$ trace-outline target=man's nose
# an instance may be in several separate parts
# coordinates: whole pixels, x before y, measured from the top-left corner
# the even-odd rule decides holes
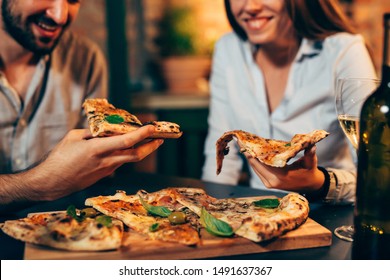
[[[56,24],[60,25],[64,25],[67,23],[69,15],[69,5],[68,0],[54,0],[51,5],[46,11],[46,15],[53,20]]]

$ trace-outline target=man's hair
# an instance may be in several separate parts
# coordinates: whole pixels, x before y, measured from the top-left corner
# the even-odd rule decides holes
[[[356,32],[348,18],[342,10],[339,4],[334,0],[285,0],[288,13],[293,23],[293,25],[299,36],[310,39],[321,40],[329,36],[339,32],[346,32],[355,34]],[[243,29],[239,25],[236,21],[231,11],[230,0],[224,0],[225,4],[225,8],[228,20],[232,28],[241,39],[245,41],[247,40],[247,35]]]

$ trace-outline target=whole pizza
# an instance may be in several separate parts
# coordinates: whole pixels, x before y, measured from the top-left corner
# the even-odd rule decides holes
[[[180,244],[187,246],[199,246],[202,241],[202,228],[208,233],[223,238],[245,238],[255,242],[261,242],[277,238],[285,233],[301,226],[308,219],[309,209],[308,201],[302,196],[296,193],[290,193],[281,198],[276,197],[256,198],[238,198],[218,199],[207,194],[203,189],[195,188],[167,188],[151,193],[141,190],[134,194],[127,194],[123,191],[117,191],[114,195],[93,197],[86,199],[85,203],[87,207],[80,210],[71,205],[64,211],[49,213],[37,213],[21,219],[5,221],[0,227],[7,234],[12,237],[25,242],[71,251],[92,251],[115,250],[119,249],[123,243],[124,234],[138,233],[147,239]]]

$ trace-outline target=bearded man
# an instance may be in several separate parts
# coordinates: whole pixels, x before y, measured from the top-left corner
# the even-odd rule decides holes
[[[100,179],[111,174],[122,164],[141,160],[156,149],[162,144],[162,140],[142,141],[155,132],[154,126],[146,126],[124,135],[102,138],[92,138],[87,129],[76,129],[87,126],[86,117],[82,110],[82,103],[87,98],[101,98],[107,96],[107,78],[106,63],[103,55],[96,45],[86,39],[71,33],[67,29],[78,13],[81,1],[71,0],[0,0],[1,11],[0,28],[0,212],[7,210],[9,206],[32,201],[42,201],[53,200],[88,187]]]
[[[63,138],[68,131],[74,128],[80,128],[86,126],[86,119],[81,106],[85,98],[103,97],[107,95],[107,80],[105,57],[94,43],[72,33],[67,30],[70,24],[76,17],[80,7],[79,1],[1,0],[0,39],[0,173],[11,173],[26,169],[35,164]]]

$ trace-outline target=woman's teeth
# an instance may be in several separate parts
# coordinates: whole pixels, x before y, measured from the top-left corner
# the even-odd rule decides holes
[[[248,27],[252,29],[259,29],[263,26],[265,25],[268,20],[267,18],[263,18],[259,19],[251,19],[247,20]]]

